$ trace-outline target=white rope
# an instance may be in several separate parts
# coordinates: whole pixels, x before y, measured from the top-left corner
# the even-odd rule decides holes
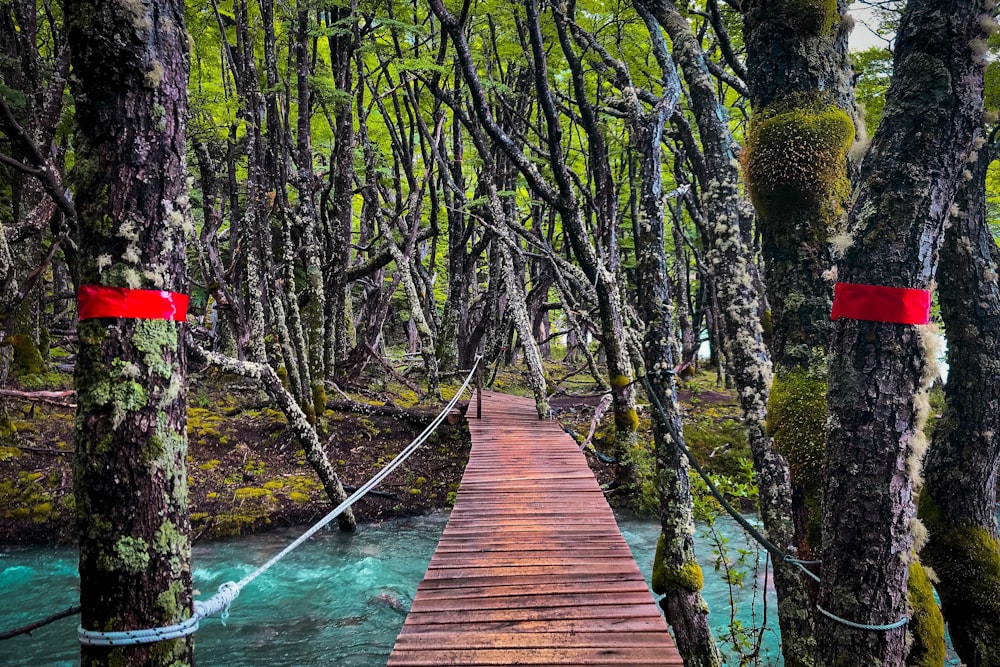
[[[88,630],[78,626],[78,639],[81,644],[91,646],[118,646],[144,644],[176,639],[192,634],[198,629],[200,620],[221,611],[223,620],[228,616],[228,608],[244,587],[261,575],[328,524],[376,486],[404,462],[418,448],[425,442],[452,410],[471,382],[482,356],[478,355],[462,386],[445,407],[427,427],[388,464],[344,501],[276,555],[237,582],[227,582],[221,585],[218,592],[207,600],[194,602],[194,613],[189,619],[177,624],[156,628],[107,632]]]

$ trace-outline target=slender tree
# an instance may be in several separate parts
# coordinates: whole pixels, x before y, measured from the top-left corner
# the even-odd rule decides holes
[[[703,150],[704,177],[700,204],[704,210],[708,248],[706,259],[717,293],[727,361],[736,384],[760,487],[761,516],[770,541],[783,547],[793,545],[794,533],[791,511],[791,490],[787,463],[775,449],[766,431],[766,409],[771,381],[771,361],[764,339],[760,314],[761,296],[754,283],[751,268],[753,261],[742,227],[746,214],[739,197],[739,173],[733,150],[732,136],[721,110],[702,50],[687,20],[672,2],[661,0],[640,0],[673,39],[673,52],[687,83]],[[777,567],[774,573],[785,659],[791,664],[806,663],[811,652],[811,629],[803,619],[803,611],[811,605],[802,577],[791,567]]]

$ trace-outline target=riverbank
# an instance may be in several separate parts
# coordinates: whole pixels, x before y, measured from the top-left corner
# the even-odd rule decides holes
[[[188,403],[188,476],[192,534],[195,541],[252,534],[281,527],[308,524],[329,512],[330,504],[302,450],[289,431],[284,415],[272,407],[256,385],[242,378],[207,372],[190,375]],[[6,399],[7,426],[0,434],[0,544],[68,544],[74,540],[72,473],[74,408],[36,401]],[[429,424],[440,408],[437,402],[418,402],[414,392],[398,386],[380,385],[332,399],[323,421],[325,450],[345,486],[361,486]],[[464,420],[455,417],[442,424],[425,445],[379,486],[377,495],[369,495],[354,506],[358,521],[372,523],[445,509],[451,506],[467,461],[470,444]],[[691,444],[717,473],[740,474],[740,459],[748,456],[734,398],[714,385],[713,376],[705,374],[686,381],[681,395],[687,416],[685,428]],[[595,423],[592,418],[600,402],[589,377],[581,377],[552,399],[555,416],[582,440],[595,428],[587,458],[600,483],[611,485],[617,473],[617,464],[606,459],[613,453],[613,425],[609,413]],[[608,499],[619,508],[652,507],[639,490],[610,490]],[[514,370],[496,377],[494,389],[517,393],[520,378]],[[643,437],[649,438],[649,417],[641,412]],[[66,374],[58,379],[67,387],[72,379]]]

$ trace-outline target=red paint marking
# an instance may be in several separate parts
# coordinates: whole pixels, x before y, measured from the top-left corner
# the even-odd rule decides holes
[[[166,291],[154,290],[137,290],[96,285],[82,285],[77,293],[79,321],[101,318],[130,319],[157,319],[179,321],[185,321],[189,299],[188,295]]]
[[[931,293],[927,290],[866,285],[847,283],[836,283],[835,288],[831,319],[836,320],[841,318],[901,324],[923,325],[929,322],[930,315]]]

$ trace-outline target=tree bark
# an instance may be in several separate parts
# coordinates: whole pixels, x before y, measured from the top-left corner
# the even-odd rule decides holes
[[[664,247],[664,194],[662,188],[662,133],[668,117],[675,112],[679,101],[681,84],[673,63],[669,57],[660,27],[652,17],[640,7],[640,14],[646,21],[665,82],[663,97],[648,113],[642,113],[637,98],[632,100],[633,112],[628,115],[630,142],[638,155],[640,190],[638,217],[635,224],[637,253],[636,262],[640,314],[646,325],[642,348],[648,381],[667,413],[668,424],[662,423],[663,416],[653,419],[661,531],[653,566],[653,591],[664,596],[659,603],[673,630],[679,651],[687,667],[716,667],[723,662],[708,622],[708,607],[701,594],[703,575],[695,557],[693,534],[694,526],[688,462],[673,437],[684,438],[680,415],[677,405],[673,371],[674,364],[673,343],[675,336],[671,290]]]
[[[769,539],[783,548],[793,545],[794,532],[791,514],[791,492],[787,462],[775,451],[766,431],[766,409],[771,381],[771,362],[763,337],[763,330],[759,315],[760,296],[754,286],[749,267],[753,261],[741,231],[741,218],[744,214],[738,191],[738,171],[732,151],[732,139],[704,62],[704,56],[688,23],[671,1],[651,0],[642,3],[667,31],[673,42],[674,56],[684,73],[700,133],[705,169],[710,181],[701,185],[705,220],[712,221],[707,227],[709,248],[706,258],[718,294],[720,323],[727,363],[736,384],[759,484],[761,517]],[[795,568],[775,567],[774,574],[784,655],[789,664],[800,664],[811,651],[811,628],[803,619],[803,610],[811,605],[805,585]]]
[[[184,324],[167,320],[95,319],[80,323],[76,378],[79,403],[74,483],[79,534],[82,626],[90,630],[125,630],[178,623],[191,615],[190,546],[186,470],[186,365],[182,337]],[[82,277],[83,283],[187,292],[184,240],[188,228],[184,136],[187,105],[188,47],[183,4],[174,0],[155,0],[140,3],[72,2],[66,6],[74,73],[73,85],[78,123],[76,166]],[[189,665],[192,659],[190,637],[151,646],[82,647],[82,664]]]
[[[889,624],[927,609],[910,610],[907,587],[914,547],[914,506],[911,489],[919,483],[921,459],[926,443],[921,430],[929,410],[926,391],[935,373],[933,359],[927,359],[932,332],[920,326],[840,318],[835,324],[829,358],[827,456],[824,487],[823,562],[819,604],[826,611],[859,624]],[[893,81],[886,98],[885,115],[861,168],[848,226],[849,247],[839,268],[839,282],[929,290],[935,273],[944,226],[982,114],[983,62],[975,43],[985,37],[979,18],[983,3],[971,0],[910,0],[897,31]],[[858,630],[825,617],[817,617],[818,665],[903,665],[907,655],[906,628],[884,631]]]
[[[936,586],[955,650],[964,663],[972,667],[1000,664],[1000,547],[996,519],[997,478],[1000,455],[1000,289],[997,276],[1000,266],[1000,254],[986,221],[986,169],[996,156],[997,146],[985,146],[970,156],[968,179],[964,173],[942,247],[938,275],[939,301],[947,339],[948,381],[945,386],[946,410],[937,423],[925,466],[925,483],[919,498],[919,514],[928,531],[928,541],[920,553],[939,578]]]

